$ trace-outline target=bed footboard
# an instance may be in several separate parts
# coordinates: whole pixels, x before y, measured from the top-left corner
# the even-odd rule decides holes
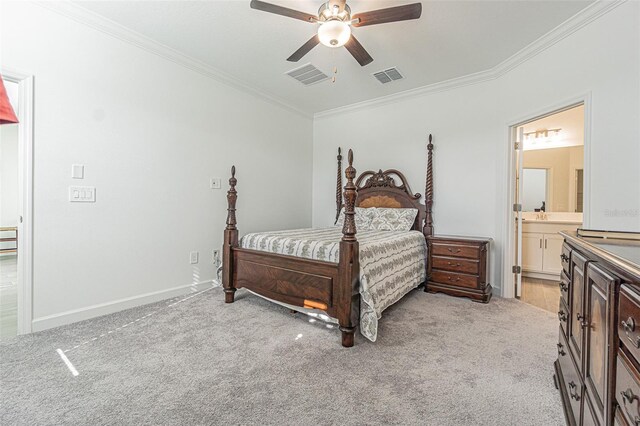
[[[358,246],[354,214],[357,191],[354,182],[356,172],[353,166],[353,152],[349,150],[349,166],[345,171],[347,183],[344,189],[345,207],[345,220],[340,248],[339,264],[240,248],[236,218],[236,203],[237,199],[235,171],[235,166],[231,169],[232,175],[229,181],[230,188],[227,194],[228,212],[224,236],[222,281],[226,303],[233,303],[236,289],[244,287],[265,297],[296,306],[319,309],[325,311],[328,315],[338,319],[343,346],[350,347],[354,345],[354,334],[359,321],[359,275]]]

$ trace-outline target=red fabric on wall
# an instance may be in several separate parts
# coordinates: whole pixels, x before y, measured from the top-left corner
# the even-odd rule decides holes
[[[4,84],[2,79],[0,75],[0,125],[7,124],[18,123],[18,120],[8,98]]]

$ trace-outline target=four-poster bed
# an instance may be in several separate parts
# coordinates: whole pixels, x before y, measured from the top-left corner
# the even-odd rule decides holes
[[[340,210],[344,209],[344,221],[340,241],[326,242],[327,238],[338,237],[332,229],[284,231],[277,233],[249,234],[239,242],[235,211],[237,198],[235,168],[229,181],[227,225],[224,234],[222,281],[226,303],[233,303],[235,291],[239,288],[244,288],[274,301],[302,308],[318,309],[337,319],[342,336],[342,345],[350,348],[354,343],[354,333],[361,320],[361,293],[364,313],[377,325],[377,318],[383,309],[426,280],[426,237],[433,235],[432,207],[433,195],[432,157],[433,145],[429,134],[425,204],[420,203],[421,195],[412,193],[405,176],[396,169],[363,172],[356,180],[356,171],[353,165],[353,153],[349,149],[344,194],[341,190],[341,152],[338,153],[338,175],[336,197],[336,222],[340,217]],[[382,209],[417,209],[411,230],[420,232],[402,232],[362,230],[356,239],[356,208],[374,208]],[[376,277],[380,270],[388,270],[398,265],[404,271],[406,283],[375,287],[385,278]],[[384,252],[387,259],[373,259],[375,252]],[[390,293],[376,301],[376,295],[385,292]],[[362,290],[365,285],[376,289],[369,292]],[[361,258],[365,260],[361,270]],[[410,258],[406,253],[418,258]]]

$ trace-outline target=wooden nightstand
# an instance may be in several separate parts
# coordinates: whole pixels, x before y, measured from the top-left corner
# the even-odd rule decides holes
[[[432,236],[427,238],[428,252],[428,278],[424,290],[432,293],[441,292],[455,296],[468,297],[477,302],[488,303],[492,296],[492,286],[488,283],[490,243],[493,239],[485,238],[450,236]]]

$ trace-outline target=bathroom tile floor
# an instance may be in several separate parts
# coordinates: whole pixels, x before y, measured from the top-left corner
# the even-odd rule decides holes
[[[560,290],[557,282],[555,281],[531,278],[523,277],[522,282],[522,292],[520,300],[524,302],[554,313],[558,312],[558,307],[560,295]]]

